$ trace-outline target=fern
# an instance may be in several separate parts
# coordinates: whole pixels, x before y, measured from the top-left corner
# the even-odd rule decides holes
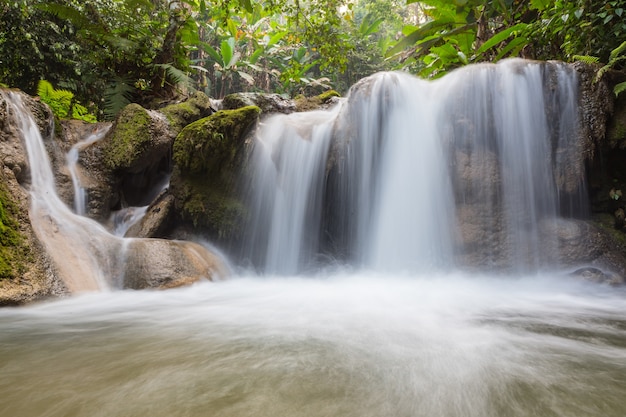
[[[54,88],[51,83],[45,80],[39,80],[37,92],[40,100],[48,105],[56,116],[61,119],[72,118],[82,120],[89,122],[96,122],[96,118],[95,115],[89,113],[87,108],[74,101],[74,94],[67,90]]]
[[[614,68],[618,63],[622,61],[626,61],[626,55],[623,55],[624,52],[626,52],[626,41],[625,41],[616,48],[611,51],[608,63],[598,70],[595,79],[596,82],[600,80],[606,72]]]
[[[131,97],[135,90],[130,79],[117,77],[114,81],[104,92],[104,115],[106,119],[110,120],[114,119],[119,112],[127,105],[131,103]]]
[[[193,85],[194,83],[192,78],[185,72],[181,70],[170,64],[156,64],[153,66],[160,68],[165,71],[165,76],[162,82],[163,85],[168,78],[174,85],[179,85],[187,89],[191,90],[195,90]]]
[[[572,58],[576,61],[582,62],[588,64],[598,64],[600,61],[599,57],[584,55],[573,55]]]
[[[626,91],[626,82],[621,82],[614,87],[613,91],[616,97],[623,92]]]
[[[51,83],[45,80],[39,80],[37,91],[41,101],[49,105],[55,115],[61,119],[67,118],[70,112],[74,95],[70,91],[61,89],[55,90]]]

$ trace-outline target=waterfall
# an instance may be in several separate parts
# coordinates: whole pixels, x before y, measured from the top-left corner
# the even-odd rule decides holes
[[[559,244],[549,232],[561,214],[580,211],[575,198],[584,192],[584,169],[578,146],[577,79],[574,70],[560,63],[537,63],[515,59],[493,64],[470,66],[454,72],[439,80],[428,82],[403,73],[380,73],[367,78],[353,86],[347,98],[331,111],[273,116],[261,125],[252,158],[254,172],[250,186],[251,222],[244,257],[267,273],[296,273],[330,258],[356,267],[380,271],[411,272],[438,271],[471,265],[490,268],[496,266],[523,273],[557,265],[552,252]]]
[[[77,215],[85,216],[86,212],[87,196],[81,182],[77,167],[79,159],[79,155],[80,151],[100,140],[104,137],[110,128],[110,125],[96,130],[91,134],[87,136],[84,140],[80,141],[73,146],[72,147],[66,156],[68,170],[69,170],[72,181],[74,193],[74,209]]]
[[[31,182],[30,189],[31,204],[30,215],[33,228],[53,259],[64,259],[56,265],[60,270],[70,291],[75,292],[101,290],[116,286],[116,280],[121,272],[121,265],[118,261],[121,249],[119,240],[110,235],[106,229],[98,223],[87,218],[75,215],[57,195],[51,164],[40,132],[30,112],[26,108],[20,95],[8,92],[8,101],[19,124],[28,156]]]

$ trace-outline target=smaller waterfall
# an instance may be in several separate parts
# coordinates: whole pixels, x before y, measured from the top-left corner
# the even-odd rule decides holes
[[[331,123],[337,110],[329,112],[320,111],[292,115],[288,117],[275,116],[265,121],[258,137],[252,163],[255,171],[254,194],[250,203],[254,217],[249,230],[250,235],[248,241],[252,259],[265,265],[267,273],[296,273],[311,264],[313,255],[318,247],[320,224],[322,215],[323,185],[319,180],[325,176],[326,158],[329,150]]]
[[[72,146],[66,157],[67,165],[69,171],[72,179],[74,194],[74,207],[76,214],[84,216],[86,213],[87,196],[80,180],[77,166],[79,158],[80,151],[100,140],[104,137],[109,130],[111,126],[106,126],[98,129],[81,141]]]
[[[57,195],[51,164],[40,133],[36,124],[23,102],[19,94],[8,92],[8,101],[23,134],[28,157],[31,179],[30,193],[31,197],[31,221],[35,231],[53,259],[61,259],[65,261],[56,263],[71,292],[91,291],[111,288],[111,284],[122,272],[122,265],[116,261],[120,258],[120,242],[98,223],[87,218],[75,215]]]

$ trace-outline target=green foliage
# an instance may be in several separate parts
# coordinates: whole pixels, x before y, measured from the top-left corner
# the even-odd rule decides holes
[[[91,123],[96,122],[96,117],[88,111],[88,109],[74,100],[74,94],[68,90],[58,89],[54,89],[51,83],[45,80],[40,80],[37,89],[37,93],[41,100],[43,102],[49,105],[53,112],[58,118],[63,119],[71,118],[86,121]]]

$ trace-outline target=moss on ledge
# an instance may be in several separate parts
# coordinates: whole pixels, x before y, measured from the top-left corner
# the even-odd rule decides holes
[[[337,91],[333,90],[329,90],[321,94],[313,97],[309,97],[299,96],[295,98],[296,105],[297,111],[301,112],[321,109],[325,104],[329,104],[333,98],[341,96]]]
[[[220,171],[224,165],[232,162],[241,144],[244,135],[247,131],[258,119],[261,110],[255,106],[248,106],[235,110],[222,110],[210,116],[191,123],[182,130],[174,142],[173,157],[174,162],[182,173],[199,174],[214,174]]]
[[[104,150],[104,161],[107,167],[113,170],[126,169],[134,165],[136,161],[150,144],[152,139],[151,128],[151,117],[147,110],[137,104],[129,104],[119,114],[114,127],[107,146]]]

